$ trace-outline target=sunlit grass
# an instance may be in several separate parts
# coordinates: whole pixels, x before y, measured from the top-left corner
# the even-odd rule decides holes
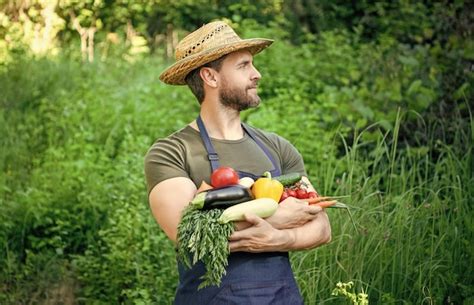
[[[330,244],[311,251],[293,253],[292,261],[299,284],[308,304],[338,304],[331,292],[337,282],[354,281],[357,289],[368,293],[371,301],[375,304],[440,304],[447,296],[461,293],[461,288],[472,281],[467,274],[473,267],[464,248],[472,242],[472,209],[469,205],[472,198],[473,179],[472,170],[473,141],[470,129],[458,129],[455,143],[447,145],[433,139],[429,142],[435,144],[427,149],[420,149],[406,145],[402,147],[397,141],[399,127],[403,119],[400,114],[391,133],[379,133],[372,143],[362,140],[368,129],[355,136],[353,143],[349,144],[341,137],[345,153],[343,157],[325,165],[318,171],[324,182],[322,189],[324,194],[352,196],[345,202],[351,206],[358,228],[353,228],[346,214],[339,210],[328,210],[333,228],[333,239]],[[437,152],[435,158],[429,155]]]

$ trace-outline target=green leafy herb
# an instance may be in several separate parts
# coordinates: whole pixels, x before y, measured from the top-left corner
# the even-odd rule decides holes
[[[189,206],[184,210],[181,221],[178,227],[177,257],[186,267],[190,268],[199,261],[203,262],[207,272],[200,278],[204,281],[199,285],[198,289],[213,285],[220,285],[222,276],[225,275],[225,269],[228,264],[227,258],[230,253],[228,245],[228,239],[234,230],[233,223],[221,224],[217,221],[224,211],[219,209],[201,210]]]

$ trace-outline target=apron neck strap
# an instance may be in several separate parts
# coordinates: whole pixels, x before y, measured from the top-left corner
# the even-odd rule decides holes
[[[208,160],[210,161],[211,167],[211,173],[215,171],[219,166],[219,158],[216,152],[215,151],[203,122],[200,115],[199,114],[196,120],[200,133],[201,138],[205,146],[206,150],[208,154]]]
[[[219,166],[219,158],[213,146],[204,124],[200,115],[199,114],[196,120],[200,133],[200,135],[206,149],[208,159],[211,165],[211,173],[215,171]],[[279,167],[276,161],[264,144],[260,141],[252,130],[243,124],[241,125],[245,133],[247,133],[250,137],[262,150],[265,154],[270,160],[273,166],[273,170],[271,170],[272,176],[280,176],[281,174]]]
[[[273,177],[281,176],[281,172],[277,163],[275,159],[268,149],[267,148],[258,138],[252,130],[243,124],[241,124],[244,130],[254,141],[260,147],[267,157],[271,162],[273,166],[273,168],[270,172]]]

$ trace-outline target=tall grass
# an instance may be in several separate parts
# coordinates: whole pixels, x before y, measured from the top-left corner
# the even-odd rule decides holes
[[[130,64],[115,60],[84,65],[60,57],[56,61],[24,59],[0,73],[0,145],[0,304],[54,303],[113,304],[170,304],[177,282],[173,245],[168,241],[151,216],[148,208],[143,170],[143,156],[156,138],[166,136],[196,117],[199,107],[187,89],[170,87],[158,83],[158,73],[164,66],[160,59],[150,58]],[[296,275],[307,304],[345,304],[343,300],[330,295],[337,282],[355,281],[355,290],[368,292],[372,304],[441,304],[446,297],[455,303],[473,296],[473,230],[472,216],[473,181],[473,120],[463,121],[458,116],[447,126],[443,121],[421,124],[426,139],[410,146],[398,139],[408,120],[405,113],[399,113],[393,132],[383,132],[374,125],[349,137],[344,130],[339,133],[329,131],[334,113],[331,107],[323,108],[301,92],[301,88],[288,85],[291,90],[274,90],[270,85],[263,90],[268,95],[259,109],[244,114],[248,123],[283,135],[296,145],[304,157],[312,182],[321,193],[351,195],[345,202],[351,205],[358,226],[355,230],[344,210],[329,211],[333,229],[333,241],[328,245],[314,250],[292,253],[292,261]]]
[[[147,203],[142,159],[155,138],[167,135],[190,119],[189,114],[197,104],[181,102],[170,103],[167,98],[172,95],[178,101],[187,97],[184,90],[171,90],[159,85],[155,69],[161,70],[161,61],[156,59],[130,64],[119,61],[99,62],[87,65],[71,62],[66,58],[59,58],[55,61],[41,60],[20,61],[0,76],[0,127],[2,131],[0,161],[2,167],[0,193],[0,304],[52,303],[78,300],[83,303],[121,303],[129,299],[146,303],[168,304],[173,295],[177,277],[173,247],[151,217]],[[54,291],[71,291],[67,297]]]
[[[346,214],[339,210],[328,210],[333,230],[333,240],[329,245],[310,251],[293,253],[292,261],[298,281],[308,304],[346,304],[330,295],[336,283],[354,281],[358,290],[368,292],[371,304],[455,304],[473,296],[473,278],[474,270],[472,250],[468,250],[473,240],[472,205],[474,180],[473,173],[473,151],[472,116],[469,122],[462,122],[463,128],[455,129],[454,142],[448,145],[437,139],[429,139],[427,147],[412,147],[398,143],[398,130],[404,119],[399,114],[393,132],[383,134],[379,131],[375,141],[364,141],[364,133],[371,133],[372,127],[355,136],[353,143],[349,144],[342,138],[346,154],[341,158],[328,162],[318,170],[319,177],[312,177],[314,181],[325,181],[319,188],[322,194],[351,195],[346,203],[351,205],[358,229],[353,228]]]

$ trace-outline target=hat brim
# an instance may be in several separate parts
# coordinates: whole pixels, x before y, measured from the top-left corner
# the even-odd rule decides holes
[[[218,47],[196,54],[190,56],[178,61],[166,69],[160,76],[160,80],[167,84],[174,85],[186,85],[185,79],[188,74],[195,69],[203,65],[230,53],[241,50],[249,50],[254,55],[260,52],[273,43],[273,40],[261,38],[254,38],[252,39],[246,39],[231,43],[222,45]]]

